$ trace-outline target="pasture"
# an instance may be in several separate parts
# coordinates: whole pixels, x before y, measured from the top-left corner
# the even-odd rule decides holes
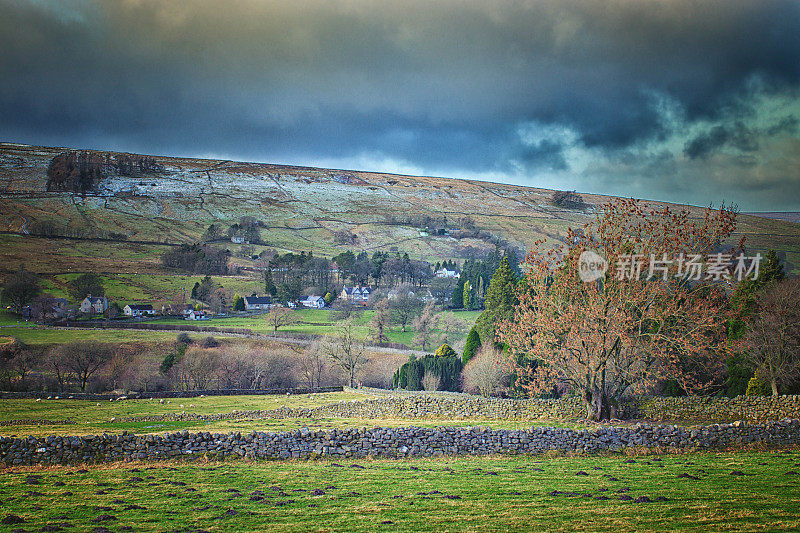
[[[0,478],[0,518],[7,530],[34,531],[84,530],[93,531],[423,531],[763,531],[790,530],[800,528],[800,475],[800,452],[795,450],[770,452],[728,452],[654,456],[638,455],[478,457],[394,460],[251,462],[245,460],[220,463],[135,463],[98,466],[7,469]]]
[[[537,421],[481,418],[468,420],[430,419],[403,419],[327,418],[285,418],[251,417],[222,420],[179,420],[133,421],[127,419],[134,417],[180,414],[212,414],[251,411],[271,411],[282,407],[297,408],[312,408],[335,403],[369,399],[368,395],[350,390],[343,392],[289,395],[215,396],[188,398],[156,399],[133,399],[121,401],[90,401],[63,399],[38,400],[28,399],[12,399],[0,400],[0,423],[15,420],[41,420],[58,423],[0,425],[0,436],[87,435],[105,433],[117,433],[126,430],[141,434],[155,434],[186,430],[224,433],[231,432],[271,431],[276,432],[299,429],[305,427],[315,430],[352,427],[400,427],[412,425],[420,427],[455,426],[486,426],[496,429],[521,429],[536,426],[585,427],[583,423],[568,421]]]

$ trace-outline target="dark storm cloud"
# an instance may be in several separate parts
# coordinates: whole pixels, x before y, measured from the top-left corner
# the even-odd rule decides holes
[[[731,127],[719,126],[714,127],[708,132],[700,135],[688,142],[684,151],[687,156],[692,159],[708,156],[713,151],[726,146],[731,146],[743,152],[752,152],[758,150],[757,132],[754,130],[745,126],[740,122],[738,122]]]
[[[0,2],[0,137],[11,141],[113,148],[154,153],[197,154],[297,163],[354,158],[362,154],[405,162],[429,172],[466,176],[471,172],[497,175],[571,170],[568,148],[578,146],[612,158],[698,125],[683,143],[686,157],[700,162],[729,147],[757,157],[765,147],[763,136],[796,135],[798,119],[765,127],[752,124],[764,99],[797,98],[800,81],[800,3],[788,0],[631,1],[407,2],[171,2],[149,1],[95,2]],[[519,130],[528,124],[569,129],[574,137],[525,139]],[[663,100],[679,110],[679,118],[664,113]],[[644,155],[638,170],[649,164]]]
[[[759,138],[781,135],[785,133],[792,134],[796,133],[798,128],[798,119],[793,116],[787,116],[771,126],[763,129],[748,127],[739,121],[729,126],[718,125],[688,141],[684,150],[685,155],[691,159],[706,158],[713,152],[725,147],[730,147],[742,152],[755,152],[759,150]]]

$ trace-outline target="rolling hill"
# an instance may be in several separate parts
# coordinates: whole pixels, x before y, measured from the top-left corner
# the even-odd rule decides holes
[[[131,154],[85,151],[88,156],[104,163],[102,175],[83,193],[57,189],[48,179],[48,168],[55,157],[71,149],[0,143],[0,244],[3,258],[0,275],[24,267],[48,276],[53,290],[72,273],[91,271],[132,279],[144,275],[173,276],[158,260],[164,251],[175,245],[198,242],[212,223],[225,230],[245,216],[256,218],[263,245],[251,246],[220,239],[215,245],[230,248],[238,265],[252,266],[252,258],[267,246],[282,251],[312,250],[315,255],[330,256],[346,251],[395,251],[432,262],[478,256],[500,244],[524,251],[536,240],[562,241],[569,227],[578,227],[591,219],[594,208],[611,197],[581,193],[585,205],[566,208],[553,204],[553,190],[476,181],[204,159],[148,156],[149,166],[140,170],[122,167],[121,161],[130,160]],[[800,266],[800,223],[741,214],[736,239],[744,234],[749,252],[777,249],[795,274]],[[164,297],[174,296],[176,284],[164,283]]]

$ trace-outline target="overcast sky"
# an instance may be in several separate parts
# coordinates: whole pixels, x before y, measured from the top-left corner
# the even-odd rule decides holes
[[[792,0],[592,1],[317,1],[294,0],[238,2],[0,0],[0,140],[26,143],[469,178],[698,204],[735,202],[744,210],[800,210],[800,2]]]

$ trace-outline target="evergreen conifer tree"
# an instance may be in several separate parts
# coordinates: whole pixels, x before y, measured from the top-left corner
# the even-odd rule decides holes
[[[467,337],[465,346],[464,351],[462,357],[463,364],[467,365],[466,364],[477,352],[481,346],[481,340],[478,332],[473,325]]]
[[[485,342],[494,342],[496,326],[501,321],[513,319],[516,302],[516,284],[517,280],[507,255],[501,261],[494,273],[485,296],[485,309],[478,318],[475,326],[481,339]]]

